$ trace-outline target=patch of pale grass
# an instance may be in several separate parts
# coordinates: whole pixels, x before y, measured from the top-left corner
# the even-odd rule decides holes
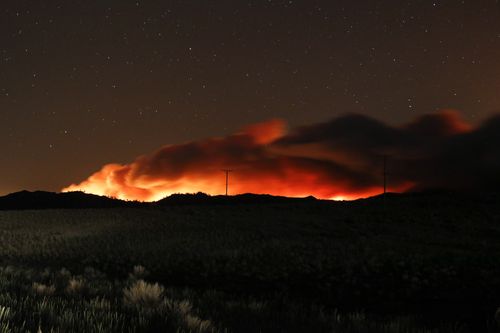
[[[103,310],[107,310],[107,311],[111,310],[112,307],[111,302],[103,297],[96,297],[98,298],[91,299],[89,303],[93,308]]]
[[[188,300],[184,300],[176,304],[176,309],[181,315],[186,316],[191,313],[192,309],[192,305]]]
[[[143,266],[141,265],[137,265],[133,267],[133,269],[132,273],[129,273],[129,278],[132,280],[142,280],[146,278],[149,274],[149,271]]]
[[[0,322],[3,323],[7,322],[10,320],[11,316],[11,310],[9,307],[1,306],[0,307]]]
[[[194,332],[206,332],[210,330],[212,330],[213,326],[211,321],[209,320],[203,320],[200,318],[196,316],[191,314],[188,314],[183,317],[185,324],[189,331]]]
[[[86,284],[84,280],[82,279],[76,278],[73,278],[69,279],[68,284],[65,290],[67,294],[73,295],[77,295],[80,294],[86,290]]]
[[[123,300],[125,305],[132,306],[138,306],[146,308],[156,308],[162,303],[163,299],[164,287],[157,283],[153,284],[148,283],[143,280],[138,280],[133,284],[129,287],[124,289],[123,292],[124,296]]]
[[[42,283],[40,283],[34,282],[32,285],[32,290],[37,294],[43,296],[50,296],[54,294],[55,290],[56,290],[54,285],[46,285]]]
[[[192,313],[193,306],[188,300],[184,300],[180,302],[172,302],[171,308],[179,315],[187,329],[191,332],[205,332],[213,330],[213,323],[209,320],[204,320]]]

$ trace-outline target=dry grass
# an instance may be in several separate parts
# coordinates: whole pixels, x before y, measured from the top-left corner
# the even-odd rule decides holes
[[[56,289],[54,285],[47,285],[40,283],[35,282],[32,284],[32,288],[35,293],[42,296],[50,296],[54,294]]]
[[[131,306],[138,306],[146,308],[156,308],[162,303],[163,299],[164,287],[157,283],[153,284],[148,283],[143,280],[137,280],[134,284],[127,288],[123,289],[124,299],[124,304]]]
[[[72,278],[68,281],[68,285],[65,290],[67,294],[71,295],[75,295],[82,294],[86,289],[86,284],[85,280],[77,278]]]

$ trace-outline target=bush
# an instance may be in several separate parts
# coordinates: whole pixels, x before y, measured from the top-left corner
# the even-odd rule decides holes
[[[137,306],[145,308],[156,308],[162,303],[163,299],[164,287],[157,283],[153,284],[148,283],[143,280],[137,280],[134,284],[127,288],[123,289],[124,299],[124,304],[130,306]]]
[[[132,280],[140,280],[146,278],[149,274],[149,273],[144,266],[140,265],[137,265],[133,267],[133,272],[129,274],[129,278]]]
[[[85,290],[86,292],[86,285],[84,280],[83,279],[75,278],[71,278],[68,282],[68,287],[67,285],[66,290],[67,294],[71,295],[75,295],[82,294]]]
[[[35,293],[42,296],[50,296],[54,294],[55,290],[56,290],[54,285],[47,285],[40,283],[35,282],[32,284],[32,288]]]
[[[186,326],[189,331],[194,332],[204,332],[208,331],[213,330],[212,322],[208,320],[203,320],[200,318],[196,316],[191,314],[187,314],[183,319]]]

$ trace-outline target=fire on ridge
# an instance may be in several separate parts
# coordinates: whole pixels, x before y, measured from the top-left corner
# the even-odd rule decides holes
[[[499,117],[490,119],[477,127],[473,127],[462,120],[457,112],[447,110],[422,116],[407,124],[394,127],[364,115],[350,114],[336,118],[328,122],[303,127],[287,132],[284,121],[275,119],[249,126],[234,134],[179,144],[167,145],[152,153],[138,157],[129,164],[108,164],[82,182],[68,186],[63,191],[79,191],[129,200],[154,201],[175,193],[191,193],[202,192],[213,195],[224,194],[226,189],[224,168],[232,170],[229,176],[229,194],[255,193],[295,197],[313,196],[323,199],[348,200],[379,194],[382,190],[383,168],[384,155],[388,162],[387,167],[390,191],[399,192],[415,189],[434,188],[479,188],[488,182],[499,181],[493,177],[495,164],[489,160],[483,164],[472,156],[480,151],[499,160],[499,151],[494,144],[499,138],[478,142],[477,137],[500,135]],[[482,169],[477,173],[469,173],[473,168]]]

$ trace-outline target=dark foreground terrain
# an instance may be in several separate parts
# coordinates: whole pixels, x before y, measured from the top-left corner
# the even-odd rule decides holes
[[[496,332],[495,312],[500,303],[500,199],[495,194],[476,194],[436,193],[392,195],[351,202],[334,202],[305,199],[291,199],[249,195],[230,198],[199,195],[175,196],[154,204],[126,203],[92,196],[88,204],[83,194],[75,194],[70,198],[23,192],[13,199],[0,198],[0,332]]]

